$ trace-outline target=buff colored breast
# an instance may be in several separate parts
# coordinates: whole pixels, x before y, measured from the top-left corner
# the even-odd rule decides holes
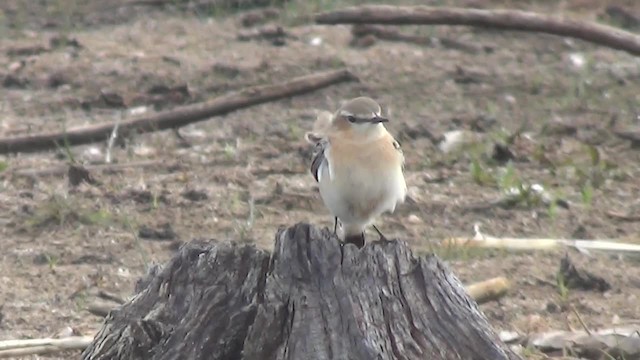
[[[403,154],[395,148],[393,138],[387,134],[378,140],[362,143],[350,141],[330,141],[331,145],[326,154],[332,177],[329,176],[329,169],[325,169],[319,185],[321,194],[328,208],[344,222],[367,225],[374,218],[386,211],[393,211],[397,203],[404,201],[406,193],[406,186],[402,170]]]

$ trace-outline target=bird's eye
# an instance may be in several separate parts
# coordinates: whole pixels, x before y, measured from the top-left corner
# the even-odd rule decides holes
[[[356,120],[355,116],[351,115],[347,116],[346,118],[350,123],[354,123]]]

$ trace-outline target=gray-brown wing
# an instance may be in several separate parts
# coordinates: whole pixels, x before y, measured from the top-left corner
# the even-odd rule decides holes
[[[404,172],[405,164],[404,157],[402,149],[400,143],[396,140],[394,140],[393,143],[394,148],[401,154],[402,154],[402,169]]]
[[[319,178],[320,176],[319,172],[322,164],[327,162],[325,155],[325,151],[329,143],[326,139],[321,139],[315,144],[313,152],[313,156],[310,168],[311,173],[316,181],[319,182]]]

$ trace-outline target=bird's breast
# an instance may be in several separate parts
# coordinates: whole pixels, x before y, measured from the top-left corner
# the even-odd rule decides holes
[[[333,175],[332,178],[324,177],[320,185],[320,189],[323,197],[328,206],[335,208],[334,214],[341,213],[343,217],[353,217],[357,219],[367,219],[388,210],[393,211],[397,203],[404,200],[406,193],[406,186],[402,170],[403,155],[395,148],[392,139],[388,141],[382,141],[362,145],[348,143],[342,144],[333,142],[327,154],[327,159]]]

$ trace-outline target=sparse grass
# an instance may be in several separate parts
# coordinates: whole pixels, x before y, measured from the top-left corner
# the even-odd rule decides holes
[[[138,234],[138,227],[132,219],[128,218],[124,220],[124,224],[129,233],[133,236],[134,244],[138,251],[143,264],[145,269],[149,269],[151,263],[150,259],[150,255],[146,249],[143,245],[141,240]]]
[[[47,264],[51,270],[54,270],[60,259],[59,256],[58,256],[54,254],[44,253],[43,256],[44,256],[47,263]]]
[[[586,144],[582,148],[584,153],[577,151],[568,155],[566,159],[555,165],[553,174],[556,175],[556,179],[573,188],[576,194],[578,194],[580,201],[585,207],[589,208],[594,201],[597,191],[603,187],[607,182],[614,181],[624,181],[628,176],[626,171],[621,168],[617,164],[602,158],[600,151],[597,147]]]
[[[111,212],[103,208],[91,208],[72,198],[57,194],[53,194],[46,201],[42,202],[26,222],[27,228],[33,230],[42,229],[48,226],[55,226],[60,227],[84,225],[97,226],[109,226],[119,221]]]
[[[570,292],[563,275],[559,272],[556,276],[556,280],[557,290],[560,297],[560,300],[563,305],[567,304],[569,300],[569,296]]]
[[[152,198],[151,207],[153,210],[157,210],[159,208],[160,196],[157,192],[152,192]]]
[[[249,198],[247,202],[248,208],[247,218],[244,220],[234,220],[234,230],[238,238],[242,242],[253,242],[254,240],[252,235],[255,222],[255,204],[253,196],[249,194]]]
[[[577,43],[573,46],[534,35],[476,31],[461,27],[405,27],[401,30],[492,46],[493,53],[468,54],[454,50],[381,41],[369,49],[347,48],[348,27],[322,27],[286,29],[302,37],[276,49],[265,43],[235,43],[233,36],[235,19],[219,20],[233,11],[226,9],[202,9],[196,22],[180,3],[174,7],[135,7],[131,11],[151,10],[152,14],[126,24],[89,26],[73,34],[85,48],[60,65],[57,55],[73,53],[64,47],[37,56],[22,72],[31,79],[39,79],[65,66],[83,65],[82,61],[95,61],[94,71],[78,77],[75,87],[63,91],[37,88],[7,90],[10,116],[28,120],[34,131],[112,120],[116,109],[92,109],[85,118],[64,110],[60,97],[84,100],[97,95],[98,84],[119,91],[126,96],[145,92],[148,82],[186,82],[196,91],[194,101],[208,97],[207,85],[229,84],[234,89],[248,83],[279,81],[289,75],[347,65],[363,80],[360,84],[345,84],[300,97],[293,102],[296,107],[330,107],[355,93],[374,95],[393,108],[395,124],[418,130],[402,143],[408,159],[423,165],[408,168],[408,186],[421,196],[419,207],[432,201],[450,203],[454,210],[424,213],[425,224],[402,223],[408,207],[399,207],[399,217],[383,217],[385,222],[395,223],[400,239],[414,233],[430,238],[462,231],[473,221],[482,221],[497,236],[552,232],[560,238],[572,233],[578,220],[594,235],[636,234],[638,224],[599,218],[597,212],[580,205],[564,212],[554,201],[547,208],[533,209],[537,200],[529,185],[535,181],[560,198],[628,210],[625,196],[635,191],[636,152],[598,144],[602,159],[596,159],[586,147],[568,155],[559,143],[576,140],[576,136],[538,133],[540,125],[550,119],[589,121],[605,129],[612,114],[627,124],[636,116],[638,100],[637,68],[612,77],[607,67],[597,68],[598,62],[631,63],[627,56]],[[269,241],[284,209],[276,208],[261,214],[264,205],[253,206],[246,190],[237,188],[246,184],[260,197],[278,180],[289,191],[312,197],[314,190],[307,174],[274,175],[234,182],[238,172],[246,173],[234,142],[237,128],[250,129],[239,154],[264,166],[300,168],[299,158],[255,155],[246,149],[279,143],[270,132],[256,133],[250,128],[257,120],[269,130],[273,120],[286,119],[291,101],[269,104],[271,118],[259,107],[200,124],[216,152],[203,154],[225,166],[188,167],[188,181],[166,176],[163,169],[133,170],[124,176],[106,174],[95,203],[73,195],[57,204],[52,198],[41,201],[44,183],[64,184],[65,178],[41,178],[34,184],[26,179],[0,181],[3,196],[10,196],[16,205],[0,203],[2,225],[21,222],[27,216],[41,236],[7,229],[7,249],[38,246],[51,257],[42,261],[58,273],[74,271],[74,265],[59,266],[59,258],[67,253],[56,247],[77,246],[78,251],[91,251],[87,232],[101,233],[98,246],[118,255],[118,262],[97,268],[109,282],[128,292],[132,281],[115,276],[121,266],[135,274],[154,260],[162,261],[173,254],[162,243],[139,240],[136,219],[166,217],[181,225],[183,240],[204,236],[242,241]],[[521,286],[522,296],[508,297],[509,316],[497,318],[488,310],[488,318],[503,325],[526,314],[540,313],[540,304],[550,299],[548,286],[528,286],[528,273],[549,279],[555,267],[548,255],[530,252],[517,258],[511,251],[462,247],[450,248],[428,244],[424,249],[451,261],[455,274],[467,277],[494,272],[509,272]],[[473,144],[457,153],[437,154],[420,134],[420,126],[428,125],[438,132],[459,129],[451,120],[485,114],[497,120],[486,131],[486,140]],[[506,131],[529,118],[537,149],[530,162],[497,164],[487,156],[489,142],[505,140]],[[2,268],[15,283],[16,297],[54,297],[40,278],[15,271],[30,270],[30,256],[17,257],[15,267],[10,255]],[[255,51],[270,62],[259,74],[240,78],[222,77],[211,72],[211,62],[232,58],[241,61],[252,57],[246,50]],[[460,213],[454,204],[476,201],[478,191],[500,196],[514,189],[519,207],[509,211]],[[293,0],[278,23],[304,23],[303,18],[315,12],[365,2],[360,0],[311,1]],[[163,149],[155,159],[175,160],[176,151],[165,131],[126,139],[126,150],[116,149],[120,160],[139,160],[130,143],[156,141],[152,146]],[[157,191],[144,203],[122,200],[113,190],[132,186],[140,179],[149,186],[167,185],[167,207]],[[625,294],[612,293],[605,301],[600,294],[584,293],[585,298],[605,310],[587,315],[603,323],[623,307]],[[309,221],[315,224],[326,220],[326,214],[311,209],[305,201],[287,203],[286,221]],[[186,183],[211,188],[210,200],[188,203],[177,194]],[[52,160],[48,153],[5,158],[11,167],[47,166]],[[455,84],[450,77],[456,66],[489,73],[476,84]],[[43,16],[36,11],[42,2],[34,2],[11,16],[32,28]],[[573,51],[586,51],[588,65],[579,73],[567,70],[566,56]],[[25,313],[25,328],[38,329],[55,323],[61,317],[52,313],[42,320]],[[84,282],[85,273],[54,277],[55,289]],[[174,51],[183,55],[178,72],[154,59]],[[284,137],[301,138],[296,134],[311,123],[292,118]],[[140,28],[140,24],[166,34],[160,43],[148,42]],[[604,274],[623,260],[599,259],[593,266]],[[507,6],[553,8],[550,2],[509,1]],[[565,325],[565,314],[547,313],[543,316],[555,328]],[[300,50],[308,35],[323,37],[323,46]],[[442,182],[421,181],[423,173],[443,172]],[[164,27],[167,23],[184,27],[186,35],[181,38]],[[605,160],[604,153],[623,150],[623,160]],[[621,191],[606,193],[611,181],[624,181]],[[556,297],[570,298],[569,290],[558,284]],[[145,57],[133,59],[131,45],[135,42]],[[59,146],[67,162],[75,160],[64,143]],[[21,205],[35,203],[31,215],[22,215]],[[119,48],[100,45],[129,37]],[[544,358],[533,349],[524,350],[528,358]],[[30,37],[29,32],[12,29],[19,36],[8,41]],[[46,41],[49,29],[28,41]],[[20,59],[5,56],[3,70]],[[41,332],[10,327],[1,332]],[[73,16],[58,13],[61,25]],[[501,100],[511,94],[516,102],[508,104]],[[94,319],[81,317],[79,327]],[[51,0],[49,4],[63,4],[65,0]],[[116,210],[134,220],[123,220]],[[216,94],[227,91],[224,86],[215,90]],[[627,271],[636,277],[637,272],[630,266]],[[438,5],[453,5],[447,1],[437,1]],[[218,120],[233,126],[218,126]],[[74,146],[76,156],[83,148]],[[31,99],[21,104],[19,97]],[[624,278],[614,280],[624,286]],[[75,300],[81,304],[83,292]],[[82,7],[86,0],[75,0]]]
[[[47,9],[49,13],[53,15],[55,18],[60,19],[60,28],[64,31],[71,31],[74,26],[74,18],[80,14],[80,4],[81,0],[55,0],[50,2]]]
[[[523,357],[528,360],[537,360],[548,359],[548,356],[547,356],[543,353],[532,346],[527,346],[522,348],[522,352],[521,353]]]
[[[538,184],[525,182],[518,173],[512,162],[508,162],[506,166],[492,168],[488,163],[482,162],[479,157],[475,157],[471,160],[470,169],[470,173],[471,177],[475,183],[482,186],[493,187],[499,189],[501,193],[506,198],[515,206],[521,205],[527,208],[538,207],[543,201],[543,194],[537,189],[539,188],[546,192],[548,190]]]
[[[587,181],[581,188],[580,190],[583,204],[587,205],[585,206],[589,206],[592,204],[593,198],[593,193],[594,189],[591,185],[591,181]]]
[[[446,244],[435,243],[430,240],[423,245],[417,245],[413,247],[414,251],[419,255],[426,254],[435,254],[440,258],[447,261],[461,261],[465,262],[473,259],[488,258],[493,258],[501,255],[504,250],[498,249],[485,248],[470,246],[461,246]]]
[[[232,160],[236,158],[237,152],[237,147],[236,147],[231,144],[228,143],[224,145],[223,152],[225,156],[228,160]]]
[[[88,303],[88,295],[86,290],[81,290],[74,294],[73,299],[76,309],[76,311],[81,312],[85,311],[86,307]]]
[[[297,121],[289,121],[288,123],[287,121],[288,136],[290,140],[296,141],[302,138],[303,138],[304,130],[302,129]]]
[[[492,186],[496,185],[496,179],[494,175],[490,171],[485,164],[484,165],[478,157],[474,157],[471,161],[470,168],[470,174],[473,181],[477,184],[483,186]]]

